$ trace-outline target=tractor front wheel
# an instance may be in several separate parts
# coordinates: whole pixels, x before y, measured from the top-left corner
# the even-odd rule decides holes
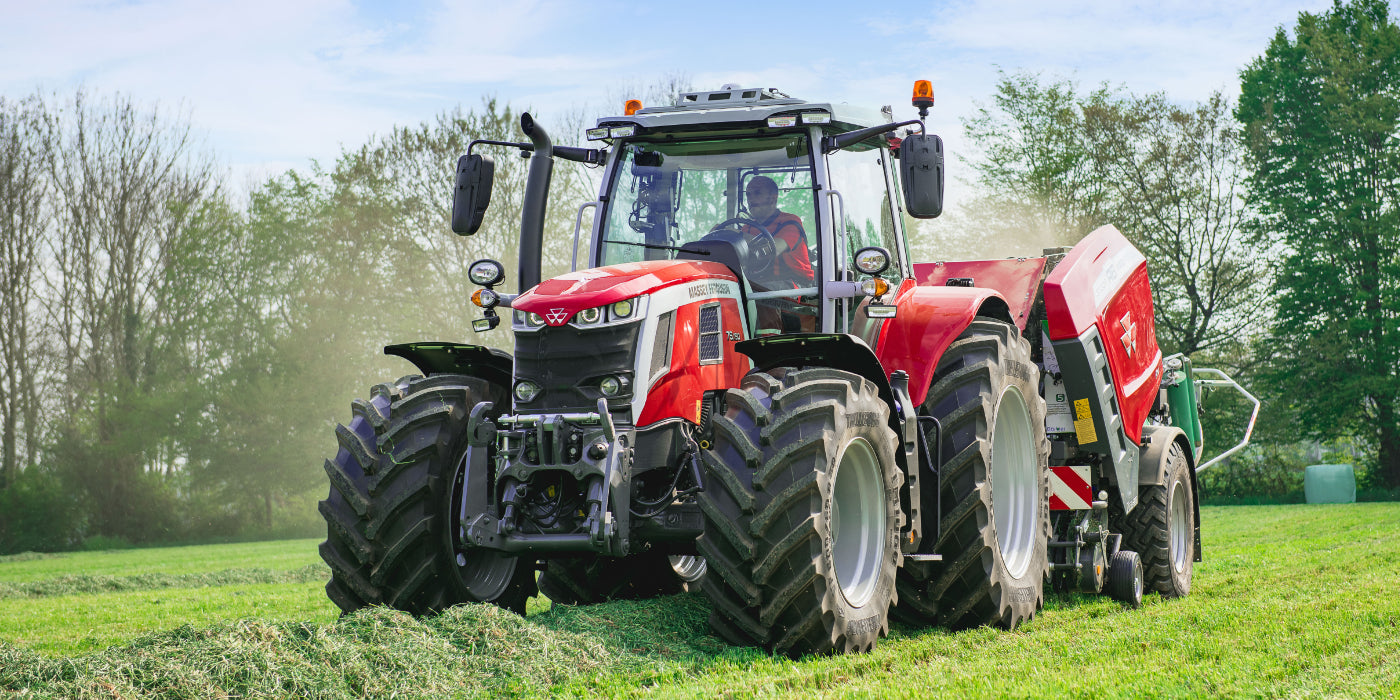
[[[898,535],[902,522],[898,490],[903,480],[895,461],[896,434],[888,427],[889,409],[872,382],[853,374],[827,368],[754,372],[725,394],[726,411],[715,418],[713,446],[703,453],[706,487],[699,499],[706,525],[698,546],[709,567],[701,585],[714,607],[709,621],[715,631],[733,644],[759,646],[794,657],[809,653],[869,651],[888,630],[888,612],[894,597],[894,577],[900,558]]]
[[[346,613],[368,605],[382,604],[415,614],[432,613],[461,602],[491,602],[523,615],[526,599],[536,593],[533,562],[486,550],[467,550],[456,544],[468,435],[466,426],[469,410],[483,400],[502,405],[507,399],[502,389],[475,377],[447,374],[408,378],[374,387],[370,401],[355,400],[351,425],[336,427],[340,450],[324,465],[331,484],[328,498],[318,504],[329,531],[319,551],[333,572],[326,593]]]

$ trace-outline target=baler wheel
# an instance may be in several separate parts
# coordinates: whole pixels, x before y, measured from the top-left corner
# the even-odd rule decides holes
[[[328,536],[319,551],[333,573],[326,592],[345,614],[369,605],[382,604],[415,614],[434,613],[461,602],[491,602],[524,615],[525,601],[536,592],[532,562],[488,551],[460,551],[454,544],[459,518],[461,463],[467,444],[467,415],[481,400],[508,406],[505,390],[478,378],[445,374],[428,377],[409,377],[373,388],[370,401],[355,400],[350,426],[337,426],[338,453],[324,464],[332,487],[318,508],[328,524]]]
[[[580,557],[561,557],[549,559],[539,577],[538,584],[540,591],[555,603],[571,605],[586,605],[621,599],[642,599],[682,592],[684,582],[676,573],[668,556],[663,552],[650,551],[622,558],[588,555]]]
[[[1124,603],[1135,609],[1141,606],[1144,591],[1143,568],[1138,553],[1127,550],[1121,550],[1113,555],[1109,564],[1107,587],[1110,597]]]
[[[921,411],[940,419],[942,468],[939,494],[923,493],[923,513],[942,512],[938,540],[926,535],[921,551],[943,555],[941,562],[909,562],[899,573],[899,606],[893,612],[897,618],[917,624],[937,623],[956,630],[990,624],[1009,629],[1031,619],[1043,605],[1043,583],[1049,572],[1047,549],[1050,536],[1048,446],[1044,428],[1045,404],[1039,393],[1039,371],[1031,361],[1029,343],[1009,324],[980,316],[944,351]]]
[[[1130,513],[1118,516],[1114,529],[1123,532],[1123,547],[1137,552],[1141,558],[1147,592],[1156,591],[1166,598],[1183,597],[1189,594],[1193,576],[1193,564],[1196,557],[1195,540],[1195,495],[1191,482],[1189,463],[1180,443],[1172,443],[1163,457],[1164,485],[1143,485],[1139,491],[1139,502]]]
[[[702,453],[706,489],[699,497],[706,527],[698,545],[709,566],[700,586],[712,603],[711,628],[736,646],[759,646],[794,657],[810,653],[868,652],[888,630],[888,612],[894,597],[894,580],[900,557],[898,536],[902,521],[899,498],[902,476],[895,462],[896,433],[888,427],[889,409],[872,382],[852,373],[825,368],[751,373],[725,395],[726,412],[714,419],[713,446]]]

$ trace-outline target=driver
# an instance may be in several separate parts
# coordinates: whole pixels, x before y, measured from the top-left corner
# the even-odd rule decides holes
[[[814,282],[814,273],[810,262],[809,251],[801,219],[794,214],[783,212],[776,207],[779,189],[774,179],[760,175],[751,179],[745,189],[748,211],[753,220],[761,224],[773,237],[775,248],[773,267],[766,271],[776,283],[771,285],[774,289],[811,287]],[[758,327],[776,329],[782,332],[816,332],[816,316],[809,313],[795,313],[795,306],[806,306],[801,301],[773,299],[758,302]],[[744,232],[750,239],[761,232],[751,225],[744,225]]]
[[[775,181],[769,177],[760,175],[751,179],[745,189],[747,205],[751,217],[765,227],[773,236],[776,248],[771,274],[794,287],[811,286],[814,274],[810,263],[808,247],[801,219],[793,214],[780,211],[777,207],[779,189]],[[759,231],[754,227],[745,225],[744,232],[749,238],[758,235]]]

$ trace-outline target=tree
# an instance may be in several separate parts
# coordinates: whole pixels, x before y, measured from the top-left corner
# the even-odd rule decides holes
[[[1042,80],[1038,74],[1024,72],[1011,74],[1001,71],[991,105],[979,105],[974,116],[963,121],[965,134],[981,153],[975,158],[961,153],[958,158],[972,169],[980,196],[969,207],[981,226],[991,225],[993,237],[1002,240],[1013,235],[1030,236],[1047,246],[1071,245],[1107,220],[1102,209],[1108,193],[1095,164],[1085,125],[1085,103],[1105,99],[1107,87],[1082,97],[1075,82],[1067,79]]]
[[[1258,334],[1260,314],[1265,312],[1263,285],[1269,248],[1244,230],[1245,196],[1241,135],[1227,99],[1218,91],[1198,105],[1174,105],[1162,92],[1142,97],[1099,92],[1084,106],[1085,128],[1095,172],[1108,191],[1101,206],[1105,216],[1140,246],[1149,259],[1159,341],[1167,351],[1193,355],[1204,350],[1240,356],[1250,337]]]
[[[38,329],[33,321],[42,241],[48,218],[48,182],[43,171],[52,124],[37,95],[15,102],[0,98],[0,446],[0,491],[16,478],[20,469],[34,465],[38,448],[40,405],[36,390],[38,367],[34,347]]]
[[[56,208],[50,245],[50,286],[44,301],[50,321],[48,330],[60,352],[57,408],[65,414],[60,450],[75,486],[86,491],[93,524],[100,534],[146,539],[159,535],[158,515],[169,517],[170,490],[161,481],[179,465],[183,454],[171,435],[183,412],[188,383],[202,375],[197,316],[211,291],[185,273],[180,253],[208,237],[198,214],[210,200],[220,196],[212,159],[195,151],[188,122],[166,119],[156,110],[145,110],[128,98],[93,99],[81,91],[65,105],[48,161]]]
[[[1247,129],[1251,186],[1261,215],[1256,225],[1279,236],[1285,252],[1275,283],[1278,307],[1269,342],[1276,350],[1268,377],[1279,392],[1292,398],[1306,435],[1326,439],[1349,434],[1375,442],[1380,478],[1390,488],[1400,487],[1400,140],[1400,32],[1385,0],[1354,0],[1319,14],[1301,13],[1292,35],[1280,27],[1264,53],[1242,72],[1242,96],[1235,114]]]

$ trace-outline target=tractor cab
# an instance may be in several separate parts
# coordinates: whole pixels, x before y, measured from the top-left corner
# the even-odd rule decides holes
[[[890,280],[877,288],[889,292],[910,276],[895,129],[915,123],[894,124],[888,112],[792,99],[775,90],[730,89],[682,94],[674,106],[643,108],[633,100],[624,116],[602,118],[587,136],[608,145],[607,171],[595,206],[590,266],[682,259],[722,262],[743,283],[746,337],[788,332],[848,332],[856,318],[855,311],[876,287],[866,283],[877,277]],[[936,167],[918,175],[917,187],[941,189],[941,147]],[[873,260],[861,268],[855,261],[862,250]]]

